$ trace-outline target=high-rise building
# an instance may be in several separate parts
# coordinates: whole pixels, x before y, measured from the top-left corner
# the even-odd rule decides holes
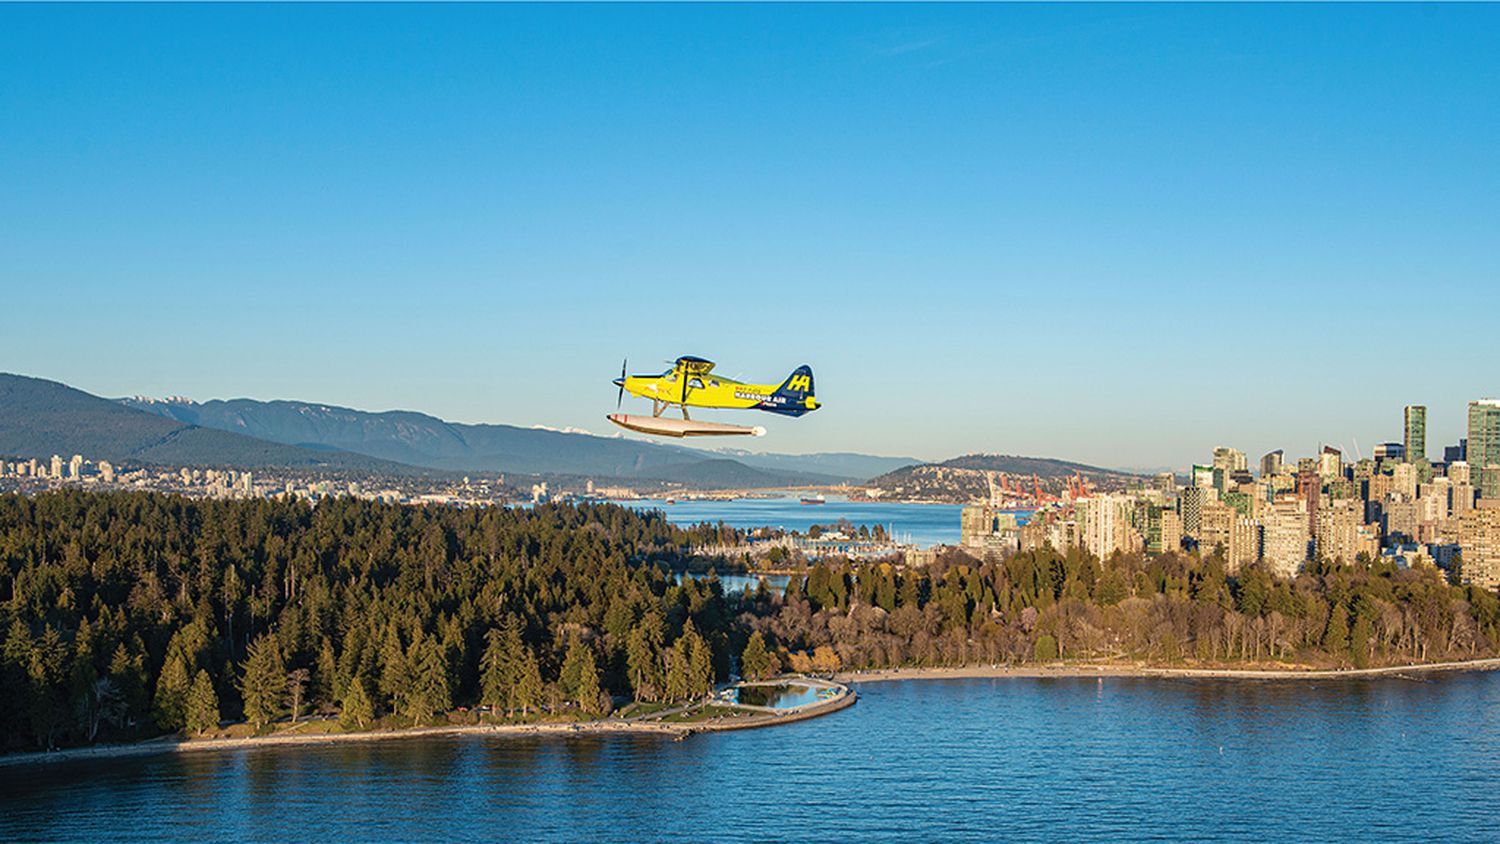
[[[1315,554],[1322,559],[1350,564],[1354,563],[1360,553],[1365,553],[1373,560],[1379,552],[1379,539],[1375,529],[1364,524],[1364,502],[1352,499],[1337,499],[1319,509],[1316,517],[1315,544]]]
[[[1149,511],[1149,519],[1146,539],[1147,551],[1156,554],[1179,551],[1183,534],[1182,519],[1177,512],[1169,507],[1152,506]]]
[[[1475,485],[1479,488],[1481,498],[1500,498],[1500,399],[1483,399],[1470,402],[1468,408],[1468,434],[1466,450],[1467,462],[1478,475]]]
[[[51,459],[51,463],[49,476],[54,479],[61,479],[63,476],[63,462],[60,455],[54,454]]]
[[[1426,421],[1427,407],[1418,405],[1409,405],[1404,408],[1404,459],[1409,462],[1414,462],[1426,459]]]
[[[1201,516],[1205,505],[1209,502],[1217,501],[1217,493],[1210,487],[1201,487],[1196,485],[1182,490],[1179,496],[1179,506],[1183,530],[1186,535],[1196,540],[1200,539],[1201,523]]]
[[[1141,536],[1131,525],[1131,516],[1134,509],[1134,501],[1130,496],[1119,494],[1105,494],[1079,500],[1076,508],[1082,546],[1100,559],[1106,559],[1117,551],[1127,553],[1143,551],[1144,545]]]
[[[1377,463],[1400,460],[1404,459],[1405,451],[1405,446],[1400,443],[1392,443],[1388,442],[1378,444],[1374,447],[1373,456]]]
[[[1273,503],[1262,522],[1263,528],[1262,557],[1269,569],[1280,576],[1289,577],[1294,575],[1301,569],[1307,558],[1311,535],[1309,516],[1306,499],[1300,496],[1285,496]]]
[[[1214,467],[1194,464],[1191,471],[1191,486],[1198,488],[1212,488],[1214,485]]]
[[[1326,445],[1321,448],[1318,464],[1318,475],[1324,481],[1342,476],[1343,472],[1342,455],[1339,449]]]
[[[1237,471],[1242,471],[1248,469],[1248,461],[1244,452],[1230,447],[1221,446],[1215,448],[1213,452],[1213,468],[1222,471],[1226,477]]]
[[[1500,585],[1500,508],[1484,507],[1470,511],[1460,519],[1460,576],[1464,583],[1477,585],[1487,589],[1494,589]]]
[[[1266,454],[1261,458],[1260,465],[1260,471],[1262,478],[1268,478],[1278,474],[1281,470],[1284,460],[1284,453],[1282,449],[1277,449]]]

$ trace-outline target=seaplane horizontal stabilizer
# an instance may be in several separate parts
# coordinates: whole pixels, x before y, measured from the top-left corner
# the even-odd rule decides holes
[[[745,426],[703,421],[615,413],[607,416],[608,420],[621,427],[641,433],[681,438],[703,436],[763,436],[766,432],[765,428],[758,426]]]

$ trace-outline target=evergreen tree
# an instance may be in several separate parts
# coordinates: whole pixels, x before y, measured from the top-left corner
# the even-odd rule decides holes
[[[244,666],[240,689],[244,702],[245,715],[253,729],[259,731],[273,721],[283,709],[286,695],[286,674],[278,641],[274,634],[267,633],[258,637],[251,643]]]
[[[662,695],[661,656],[661,627],[659,617],[649,612],[631,631],[627,645],[627,666],[628,680],[636,700],[651,701],[659,699]]]
[[[123,710],[121,716],[123,720],[129,720],[142,715],[145,705],[145,693],[146,679],[139,654],[132,655],[123,642],[116,647],[109,666],[109,676],[115,683],[119,693]]]
[[[331,642],[325,638],[321,643],[318,657],[313,674],[313,686],[312,699],[315,704],[321,707],[331,707],[339,698],[339,691],[342,684],[339,682],[337,664]]]
[[[665,698],[671,701],[682,701],[692,696],[692,688],[686,642],[680,637],[665,653]]]
[[[765,645],[764,637],[758,630],[751,634],[741,657],[741,673],[746,679],[763,680],[775,675],[779,669],[777,658]]]
[[[340,724],[345,730],[364,729],[374,720],[374,710],[362,680],[356,677],[349,681],[342,704],[340,715]]]
[[[434,637],[424,636],[414,642],[408,657],[411,668],[411,682],[405,698],[402,714],[418,723],[429,720],[436,715],[447,711],[451,706],[450,692],[447,683],[447,666],[439,643]]]
[[[174,654],[167,659],[158,681],[153,706],[153,718],[159,728],[173,733],[186,725],[186,706],[191,683],[191,677],[184,659],[179,655]]]
[[[398,712],[412,687],[412,673],[407,654],[403,648],[396,628],[394,624],[388,626],[380,656],[380,691],[388,708]]]
[[[480,663],[481,705],[488,705],[496,716],[500,715],[502,710],[510,710],[515,696],[514,691],[518,677],[518,666],[512,664],[505,648],[504,635],[501,630],[492,628],[487,635],[487,644]]]
[[[589,712],[597,710],[597,701],[600,689],[597,666],[592,649],[580,636],[575,634],[570,641],[560,673],[559,684],[564,696],[576,703],[582,711]]]
[[[1358,613],[1350,634],[1350,655],[1355,668],[1365,668],[1369,666],[1374,633],[1373,626],[1368,616]]]
[[[200,736],[207,732],[217,729],[220,721],[219,701],[210,676],[206,670],[200,669],[194,679],[186,699],[186,728],[191,732]]]
[[[580,644],[579,653],[578,680],[574,699],[582,713],[596,716],[602,714],[603,710],[601,703],[602,692],[595,658],[591,649],[579,639],[574,640]]]
[[[1348,612],[1342,603],[1335,603],[1330,610],[1329,618],[1323,639],[1323,647],[1330,654],[1341,659],[1348,654]]]
[[[541,675],[540,666],[535,654],[528,649],[524,649],[521,658],[521,664],[517,686],[515,704],[521,709],[523,717],[528,715],[533,708],[540,708],[545,689]]]

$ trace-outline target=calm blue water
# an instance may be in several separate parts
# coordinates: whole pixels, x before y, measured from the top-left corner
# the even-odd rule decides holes
[[[782,499],[744,499],[732,501],[682,501],[669,505],[659,499],[616,502],[637,509],[657,509],[663,511],[673,524],[717,523],[721,521],[735,528],[776,527],[805,532],[812,524],[832,524],[843,518],[857,525],[883,525],[898,539],[926,547],[938,544],[958,544],[960,537],[960,505],[851,502],[839,496],[829,496],[826,505],[802,505],[797,493]]]
[[[784,592],[790,580],[790,575],[751,575],[726,573],[718,574],[722,591],[726,594],[753,592],[758,589],[760,583],[765,582],[768,590],[779,593]],[[674,575],[679,584],[685,578],[700,578],[706,575],[688,572],[679,572]]]
[[[774,728],[670,740],[625,736],[559,739],[458,738],[166,756],[0,772],[0,839],[179,840],[703,840],[1095,840],[1500,841],[1500,673],[1437,676],[1428,680],[1256,681],[1153,679],[959,680],[866,684],[857,706],[822,718]]]
[[[735,688],[734,693],[734,700],[752,705],[765,706],[777,709],[788,709],[813,703],[819,700],[819,690],[813,686],[791,684],[778,686],[759,686],[748,688]]]

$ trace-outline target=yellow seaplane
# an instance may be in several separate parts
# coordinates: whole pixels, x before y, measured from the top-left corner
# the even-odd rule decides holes
[[[650,375],[627,375],[624,363],[619,377],[612,382],[618,386],[617,410],[626,392],[652,400],[653,409],[650,417],[618,413],[608,414],[608,420],[622,428],[646,434],[676,437],[743,435],[764,436],[765,428],[758,426],[746,426],[691,420],[688,407],[720,409],[756,409],[796,418],[821,406],[814,396],[812,371],[808,365],[799,366],[779,385],[748,384],[713,374],[715,363],[699,357],[678,357],[667,372]],[[682,419],[663,417],[664,411],[673,406],[680,408]]]

